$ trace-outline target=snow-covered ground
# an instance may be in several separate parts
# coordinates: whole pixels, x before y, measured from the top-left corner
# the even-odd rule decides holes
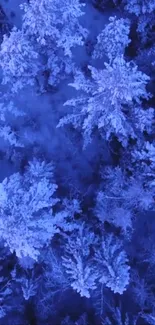
[[[22,0],[1,0],[0,3],[5,13],[8,18],[9,22],[10,20],[11,25],[15,25],[18,28],[20,28],[22,23],[21,14],[20,4],[21,4],[26,1]]]

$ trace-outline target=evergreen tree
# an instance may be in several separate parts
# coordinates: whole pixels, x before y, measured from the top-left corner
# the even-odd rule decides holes
[[[74,81],[75,82],[69,85],[81,92],[80,96],[76,98],[67,101],[64,105],[71,106],[72,108],[72,113],[61,119],[58,125],[59,126],[71,123],[76,128],[82,129],[84,140],[84,145],[86,145],[90,142],[94,131],[98,129],[99,133],[108,141],[114,134],[123,145],[127,144],[129,137],[135,138],[139,132],[140,125],[143,117],[143,111],[140,106],[142,98],[148,99],[149,97],[146,90],[146,85],[150,78],[146,75],[139,71],[137,66],[131,62],[126,62],[123,57],[116,57],[111,64],[105,63],[105,67],[103,70],[99,70],[89,65],[89,69],[91,73],[91,78],[85,78],[84,74],[79,71],[76,75]],[[134,121],[132,117],[136,115],[136,119]],[[135,107],[135,103],[140,104]],[[136,120],[138,117],[138,124]],[[132,118],[132,123],[130,122]]]
[[[2,83],[5,84],[9,84],[12,92],[17,92],[21,89],[26,85],[33,85],[35,82],[35,78],[40,68],[38,58],[38,54],[35,50],[32,44],[22,31],[18,30],[14,27],[10,33],[10,35],[4,35],[3,41],[1,45],[0,56],[0,65],[2,69],[3,74],[3,78]]]
[[[40,250],[43,246],[48,244],[55,233],[59,232],[57,225],[58,221],[51,208],[58,202],[58,199],[52,197],[57,188],[57,184],[52,183],[53,175],[53,169],[52,165],[34,160],[35,161],[30,162],[28,167],[24,175],[17,173],[12,175],[8,178],[4,179],[0,186],[1,186],[0,197],[1,206],[0,229],[1,238],[4,240],[5,244],[9,248],[11,252],[15,252],[18,257],[28,256],[36,260],[37,260]],[[60,215],[59,220],[60,222]]]

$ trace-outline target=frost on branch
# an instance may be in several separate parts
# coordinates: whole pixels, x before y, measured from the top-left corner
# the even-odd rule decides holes
[[[144,49],[139,51],[137,56],[136,58],[136,62],[138,66],[139,66],[142,71],[151,76],[152,72],[155,73],[155,46],[153,46],[148,49]]]
[[[34,79],[38,72],[39,71],[38,56],[29,40],[27,38],[23,33],[23,32],[18,30],[14,27],[11,32],[9,36],[5,35],[4,36],[0,51],[0,65],[2,69],[3,74],[3,78],[2,83],[5,84],[10,84],[12,88],[10,89],[14,92],[16,92],[23,87],[28,84],[32,85],[34,83],[35,79]]]
[[[155,9],[155,1],[153,0],[124,0],[126,10],[130,12],[130,13],[134,13],[137,16],[139,16],[143,14],[148,14],[152,13]]]
[[[6,142],[10,145],[14,147],[23,147],[23,146],[19,139],[17,132],[14,131],[14,120],[16,120],[25,115],[26,114],[22,111],[21,111],[15,107],[12,101],[11,101],[7,103],[0,103],[0,137]],[[6,146],[5,149],[6,151]]]
[[[4,241],[6,246],[8,246],[11,252],[15,251],[16,254],[19,258],[27,256],[37,260],[41,248],[49,243],[54,234],[58,232],[57,225],[57,218],[53,214],[52,208],[59,200],[52,197],[58,187],[53,181],[53,168],[51,164],[42,163],[35,160],[29,163],[29,165],[24,175],[20,175],[19,173],[14,174],[4,180],[0,185],[0,204],[0,231],[1,237]]]
[[[152,325],[154,325],[155,323],[155,312],[151,314],[142,314],[143,319],[148,322],[147,323],[147,324]]]
[[[93,57],[94,59],[99,58],[101,58],[106,54],[110,60],[114,59],[117,55],[118,56],[124,55],[125,49],[128,45],[130,42],[129,36],[130,28],[130,23],[128,19],[117,19],[116,16],[114,17],[110,17],[109,20],[110,22],[106,26],[104,30],[98,35],[97,39],[97,43],[94,50]]]
[[[12,279],[17,284],[19,285],[19,289],[20,288],[24,299],[27,301],[31,299],[31,297],[35,296],[38,288],[39,282],[39,277],[38,277],[35,279],[33,270],[25,270],[27,271],[23,272],[24,273],[18,272],[18,270],[16,266],[11,273]]]
[[[115,168],[108,168],[104,170],[103,180],[104,188],[98,192],[95,210],[95,214],[102,223],[106,221],[112,224],[121,229],[123,233],[126,237],[132,230],[133,213],[132,208],[133,201],[128,199],[128,187],[131,186],[127,184],[130,182],[126,180],[125,176],[122,171],[119,167]]]
[[[125,8],[129,13],[134,14],[137,16],[137,31],[143,44],[144,45],[149,44],[150,40],[152,44],[152,40],[148,39],[153,36],[151,36],[154,27],[155,15],[155,1],[153,0],[123,0],[124,4],[125,4]]]
[[[153,29],[155,20],[155,11],[154,11],[149,14],[147,13],[140,16],[139,15],[137,30],[138,34],[140,35],[141,41],[144,44],[142,45],[148,44],[151,39],[150,40],[151,35],[150,31]]]
[[[143,173],[145,184],[146,185],[151,189],[155,189],[155,179],[154,181],[155,175],[155,142],[150,143],[149,141],[146,141],[144,144],[132,152],[132,156],[133,162],[136,162],[138,169],[140,165],[140,167]]]
[[[96,287],[97,272],[90,257],[92,256],[90,251],[91,245],[95,244],[95,238],[94,234],[87,229],[84,225],[79,225],[79,231],[77,231],[68,237],[67,245],[66,243],[65,248],[65,255],[66,256],[62,257],[63,263],[70,280],[72,288],[78,292],[81,296],[90,297],[90,291],[95,289]]]
[[[36,291],[37,285],[33,283],[34,282],[30,279],[25,279],[27,278],[23,279],[22,280],[22,286],[21,284],[24,299],[27,301],[32,297],[36,295]]]
[[[146,186],[147,182],[146,173],[138,165],[138,172],[134,169],[135,175],[128,177],[119,167],[115,168],[105,168],[103,171],[103,184],[100,191],[98,192],[97,197],[96,206],[94,211],[99,220],[103,223],[106,221],[112,224],[116,227],[121,229],[123,235],[127,238],[127,236],[131,234],[133,230],[133,222],[135,219],[137,211],[141,212],[147,211],[154,208],[154,202],[152,194]],[[143,178],[141,174],[144,174]]]
[[[127,256],[125,252],[122,248],[121,242],[115,239],[113,235],[110,234],[102,240],[102,244],[101,248],[96,251],[95,259],[98,266],[97,269],[99,273],[99,281],[104,284],[109,288],[115,293],[123,294],[124,290],[125,291],[130,279],[129,274],[129,270],[130,268],[128,264],[128,260]]]
[[[56,11],[55,2],[52,0],[43,0],[39,1],[35,0],[30,0],[29,3],[24,3],[20,8],[24,10],[23,19],[23,29],[26,34],[35,38],[37,42],[38,42],[43,45],[46,43],[46,38],[50,37],[55,38],[56,36],[56,38],[60,36],[60,32],[56,26],[60,21],[60,17],[56,15]]]
[[[106,317],[105,322],[103,325],[133,325],[137,325],[138,316],[134,317],[128,315],[130,314],[126,313],[125,312],[125,316],[124,314],[120,307],[115,307],[117,308],[112,307],[114,308],[110,308],[110,313],[111,317]]]
[[[79,0],[62,0],[60,5],[60,0],[30,0],[30,4],[25,4],[21,6],[24,10],[23,21],[23,29],[27,35],[32,36],[36,41],[42,45],[50,46],[52,50],[53,46],[53,42],[59,47],[64,50],[65,55],[71,56],[71,48],[77,45],[83,45],[83,41],[87,35],[87,30],[80,25],[79,18],[85,13],[81,10],[85,5],[79,2]]]
[[[140,133],[144,133],[145,130],[150,136],[153,131],[155,114],[155,113],[154,109],[150,107],[151,108],[146,109],[142,109],[141,106],[137,105],[132,107],[131,116],[132,122],[133,124],[135,129],[139,130]]]
[[[133,115],[133,104],[140,104],[142,98],[148,98],[149,96],[146,90],[146,85],[150,78],[146,75],[139,71],[137,66],[132,62],[126,62],[123,57],[116,57],[111,64],[105,63],[105,67],[103,70],[99,70],[91,66],[89,66],[91,73],[91,79],[86,79],[84,75],[79,71],[75,77],[74,81],[75,82],[69,85],[79,91],[83,91],[83,95],[67,101],[64,105],[71,106],[73,113],[62,118],[59,123],[58,126],[71,123],[76,128],[83,129],[84,144],[87,145],[91,140],[94,131],[98,129],[101,135],[108,141],[112,135],[116,135],[121,143],[126,146],[129,136],[133,138],[136,136],[137,128],[139,129],[141,120],[135,125],[130,121]]]
[[[137,33],[138,32],[139,33],[141,40],[142,43],[144,44],[149,43],[149,38],[151,33],[150,33],[154,26],[155,16],[155,1],[153,0],[124,0],[125,8],[129,13],[132,13],[136,15],[138,19]]]
[[[24,11],[22,29],[26,35],[30,38],[39,54],[43,57],[43,62],[42,71],[48,71],[49,75],[48,80],[48,84],[54,86],[58,84],[67,75],[69,75],[74,72],[74,64],[71,58],[72,56],[72,48],[78,45],[83,45],[88,33],[88,31],[80,25],[79,18],[85,14],[82,10],[85,5],[77,0],[62,0],[60,5],[60,0],[30,0],[28,4],[21,5],[21,7]]]
[[[58,299],[59,296],[69,288],[70,288],[70,285],[63,267],[61,258],[60,254],[60,250],[59,252],[54,249],[50,248],[49,248],[45,250],[44,250],[40,256],[40,257],[39,261],[44,263],[44,271],[43,275],[41,279],[41,286],[38,288],[40,289],[38,293],[37,302],[38,308],[40,309],[39,312],[41,314],[45,313],[45,315],[47,310],[53,303],[53,298]]]
[[[4,141],[9,143],[11,146],[18,147],[22,147],[22,145],[18,142],[16,134],[13,130],[11,130],[10,126],[8,126],[2,125],[4,126],[0,126],[0,137],[4,139]]]

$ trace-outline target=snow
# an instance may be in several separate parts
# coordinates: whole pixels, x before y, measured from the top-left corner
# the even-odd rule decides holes
[[[100,150],[105,151],[105,160],[110,159],[108,147],[103,143],[103,149],[99,148],[95,139],[91,146],[88,146],[87,150],[80,152],[78,148],[75,148],[75,139],[69,139],[68,131],[63,128],[55,128],[61,115],[63,116],[66,111],[66,107],[64,108],[63,103],[75,96],[76,92],[72,87],[68,86],[69,83],[74,81],[70,78],[69,78],[60,83],[56,93],[46,93],[39,95],[36,92],[36,87],[27,87],[16,97],[14,101],[17,108],[22,109],[27,113],[29,117],[35,118],[37,115],[37,127],[38,129],[33,132],[31,126],[28,126],[27,131],[31,136],[32,144],[36,139],[46,155],[51,159],[56,156],[57,163],[67,181],[74,174],[76,183],[80,184],[81,175],[83,175],[83,170],[87,170],[87,175],[93,174],[93,167],[90,165],[94,155],[95,157]],[[104,14],[93,7],[90,3],[86,3],[86,6],[84,7],[85,15],[80,18],[80,23],[83,23],[85,28],[89,29],[88,43],[90,44],[95,42],[98,35],[104,27],[108,20],[110,13],[109,11]],[[1,0],[2,6],[6,14],[12,23],[12,24],[21,29],[22,17],[22,11],[19,6],[22,3],[26,0]],[[80,68],[84,68],[92,62],[87,43],[86,46],[77,46],[73,51],[73,59],[76,65]],[[21,130],[20,137],[25,139],[25,144],[30,144],[30,137],[25,135],[25,130]],[[76,158],[77,160],[77,167],[74,166]],[[64,149],[64,143],[69,145]],[[6,170],[3,177],[7,176]],[[67,163],[67,157],[70,157],[68,161]],[[11,15],[13,11],[14,16]]]
[[[22,12],[19,6],[24,2],[26,2],[23,0],[1,0],[1,5],[5,13],[8,18],[10,23],[18,28],[20,28],[22,24]]]

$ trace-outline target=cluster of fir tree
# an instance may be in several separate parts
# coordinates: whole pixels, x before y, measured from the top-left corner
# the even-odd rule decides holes
[[[89,325],[93,324],[112,325],[148,325],[155,323],[154,296],[154,246],[155,150],[155,118],[153,85],[155,60],[154,35],[154,1],[136,0],[112,1],[109,22],[92,42],[87,62],[87,69],[77,66],[73,49],[79,46],[85,47],[90,33],[80,21],[87,4],[71,0],[64,1],[52,0],[31,0],[22,6],[23,14],[23,24],[20,30],[14,27],[3,39],[0,52],[0,64],[2,71],[0,118],[1,154],[4,161],[10,160],[17,170],[0,182],[0,223],[1,255],[0,324],[34,324]],[[43,106],[41,112],[30,102],[31,111],[18,105],[17,98],[27,96],[32,86],[36,94],[39,86],[40,99],[50,96],[51,102],[55,107],[51,113]],[[55,120],[49,136],[51,143],[55,137],[58,143],[51,152],[46,146],[46,133],[41,131],[51,117]],[[59,92],[64,83],[74,88],[74,97],[69,93],[67,101],[59,103]],[[100,1],[105,10],[110,10],[107,1]],[[104,159],[108,152],[109,159]],[[102,68],[98,69],[98,62]]]

